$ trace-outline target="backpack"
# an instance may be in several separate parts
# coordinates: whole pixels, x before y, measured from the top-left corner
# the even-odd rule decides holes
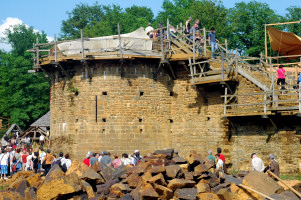
[[[65,162],[63,165],[60,165],[61,168],[64,173],[67,172],[67,167]]]

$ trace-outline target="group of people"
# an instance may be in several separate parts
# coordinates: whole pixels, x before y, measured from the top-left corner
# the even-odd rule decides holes
[[[252,153],[251,155],[252,163],[252,170],[260,172],[266,172],[269,170],[277,176],[279,177],[280,175],[280,171],[279,164],[272,153],[271,155],[270,153],[269,158],[270,162],[268,166],[266,168],[261,158],[257,157],[256,153]],[[208,151],[209,156],[208,154],[207,158],[213,161],[216,167],[215,170],[218,177],[220,172],[225,173],[227,173],[227,171],[225,163],[225,157],[222,153],[222,150],[219,146],[217,149],[217,154],[215,154],[215,158],[212,154],[212,150]]]
[[[200,55],[201,55],[203,51],[204,41],[205,41],[203,36],[202,36],[200,31],[199,24],[200,23],[199,19],[196,19],[193,25],[191,27],[192,17],[189,17],[187,21],[185,23],[185,28],[184,33],[188,36],[188,40],[185,42],[189,45],[193,44],[193,39],[195,40],[195,44],[196,52]],[[218,49],[217,44],[218,40],[216,39],[214,26],[212,27],[208,36],[208,43],[210,47],[211,45],[211,57],[215,59],[215,53]],[[145,29],[146,34],[151,38],[155,38],[159,36],[160,36],[161,32],[164,36],[164,30],[161,22],[159,22],[159,24],[156,30],[152,27],[151,23],[148,23],[148,25]],[[174,36],[176,32],[175,28],[172,26],[170,26],[169,29],[171,37],[174,38]]]
[[[139,163],[142,158],[140,154],[139,150],[135,150],[132,154],[128,155],[127,153],[123,153],[121,158],[116,154],[114,155],[114,159],[111,158],[111,156],[110,152],[106,151],[100,152],[101,153],[88,152],[85,159],[84,158],[83,163],[90,167],[94,165],[97,161],[98,162],[105,165],[116,168],[120,167],[122,165],[130,165],[134,166],[138,163]]]
[[[30,137],[25,137],[19,140],[18,132],[15,132],[10,138],[9,135],[5,134],[1,141],[1,147],[0,162],[1,164],[0,169],[1,175],[1,179],[7,179],[17,172],[21,170],[28,171],[34,171],[35,173],[39,173],[44,171],[45,176],[51,168],[55,163],[59,163],[66,172],[71,165],[71,161],[67,152],[64,157],[62,152],[60,153],[58,158],[48,149],[45,151],[43,148],[45,136],[40,137],[39,148],[33,148]]]

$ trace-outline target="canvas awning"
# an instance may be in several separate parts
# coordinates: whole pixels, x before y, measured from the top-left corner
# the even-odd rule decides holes
[[[292,33],[285,32],[269,27],[268,28],[268,33],[272,49],[282,55],[301,55],[301,37],[298,36]]]

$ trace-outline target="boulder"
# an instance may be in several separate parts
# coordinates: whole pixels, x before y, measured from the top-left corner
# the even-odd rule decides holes
[[[109,194],[110,190],[110,187],[115,184],[119,182],[119,180],[117,179],[113,179],[108,181],[104,184],[96,185],[96,189],[98,194],[102,194],[106,195]]]
[[[157,155],[162,154],[167,156],[172,157],[174,153],[174,149],[168,149],[164,150],[157,150],[153,153]]]
[[[83,180],[81,180],[82,187],[84,192],[86,192],[88,196],[88,198],[94,198],[95,196],[95,194],[91,185],[87,182]]]
[[[97,172],[100,172],[102,170],[101,166],[99,162],[95,162],[94,165],[93,164],[90,168]]]
[[[1,191],[0,194],[0,200],[24,200],[24,198],[20,196],[20,194],[16,192],[12,191]]]
[[[162,173],[158,174],[156,176],[152,177],[147,181],[152,184],[157,183],[157,184],[166,186],[167,185],[165,181],[164,176],[163,177]]]
[[[217,194],[220,199],[227,200],[233,200],[238,199],[238,194],[235,194],[228,191],[227,189],[223,188],[224,189],[220,189],[217,193]]]
[[[37,200],[37,198],[36,193],[34,188],[30,187],[26,188],[26,190],[24,191],[25,195],[25,199],[28,200]]]
[[[56,178],[49,179],[46,183],[46,181],[38,188],[37,192],[37,196],[39,200],[50,199],[57,198],[58,196],[62,197],[64,195],[81,191],[82,189],[81,181],[80,180],[76,173],[71,173],[71,174],[63,176]]]
[[[218,194],[208,193],[199,193],[197,196],[198,199],[201,200],[220,200],[220,198],[216,195]]]
[[[196,183],[194,182],[196,181],[181,179],[174,179],[172,180],[168,183],[167,187],[173,190],[175,190],[181,188],[187,188],[194,187]]]
[[[187,163],[187,160],[185,158],[181,157],[177,156],[179,157],[174,157],[172,160],[177,164],[183,164]]]
[[[124,182],[129,184],[130,187],[135,188],[139,185],[138,184],[142,181],[142,179],[138,174],[134,173],[132,174],[124,180]]]
[[[152,178],[152,174],[149,170],[145,173],[143,174],[145,175],[141,176],[141,177],[143,181],[148,182],[150,178],[151,179]]]
[[[164,200],[168,200],[172,198],[173,194],[173,190],[170,189],[161,185],[155,184],[154,183],[154,188],[157,193],[158,193],[159,197],[159,199]]]
[[[195,200],[197,195],[197,189],[195,188],[184,188],[180,189],[177,189],[174,194],[174,196],[180,199],[193,200]]]
[[[64,176],[64,172],[61,169],[58,164],[55,164],[50,170],[47,174],[45,178],[45,182],[51,181],[52,179],[59,178],[63,176]]]
[[[119,199],[121,200],[134,200],[132,196],[130,196],[132,195],[128,193],[126,194]]]
[[[128,184],[118,183],[113,185],[112,184],[111,189],[118,190],[122,192],[127,193],[131,192],[133,189],[129,187],[129,186]]]
[[[142,199],[146,199],[157,198],[160,196],[158,194],[152,186],[151,184],[147,183],[145,185],[144,183],[141,187],[140,192],[140,196]]]
[[[21,177],[20,177],[14,181],[10,183],[9,188],[13,189],[11,188],[17,188],[19,185],[20,184],[24,181],[25,181],[25,178]]]
[[[150,167],[150,163],[148,162],[139,162],[136,166],[129,169],[128,169],[126,173],[128,174],[126,175],[129,175],[133,173],[137,173],[137,174],[141,175],[146,172],[149,167]]]
[[[189,180],[193,180],[194,179],[193,174],[192,172],[184,172],[184,175],[185,179]]]
[[[211,188],[213,188],[219,184],[220,183],[220,179],[219,179],[215,176],[214,176],[210,178],[209,183],[208,183]]]
[[[30,187],[34,187],[37,188],[42,184],[43,180],[40,176],[40,174],[38,173],[34,174],[32,174],[32,175],[26,178],[26,180],[28,183]]]
[[[202,154],[198,154],[194,151],[191,151],[188,158],[188,163],[192,165],[193,164],[205,164],[206,158],[207,157],[200,155]]]
[[[20,171],[16,173],[15,173],[9,181],[11,183],[15,181],[19,178],[21,177],[25,179],[26,178],[34,174],[34,172],[32,171]]]
[[[291,191],[285,191],[279,194],[274,194],[270,196],[272,198],[276,200],[299,200],[299,198]]]
[[[237,193],[239,189],[239,187],[234,183],[233,182],[230,186],[230,191],[233,193]]]
[[[15,191],[16,192],[20,194],[20,197],[21,195],[24,199],[25,197],[25,193],[24,193],[27,187],[29,187],[29,185],[27,181],[23,178],[22,178],[19,184],[16,186]]]
[[[251,171],[244,178],[242,184],[247,186],[251,188],[268,196],[270,196],[276,193],[281,193],[283,190],[283,188],[272,178],[263,172]],[[254,197],[258,197],[258,194],[254,193],[255,192],[250,192]]]
[[[166,176],[170,178],[176,178],[181,171],[181,167],[177,165],[170,165],[165,167],[166,172]]]
[[[115,171],[115,169],[111,167],[109,167],[105,166],[107,167],[103,167],[102,171],[100,173],[105,180],[106,182],[110,180],[114,179],[113,176],[113,175]]]
[[[210,192],[210,188],[208,184],[200,182],[196,185],[197,189],[197,193],[209,193]]]
[[[165,167],[161,166],[155,166],[149,169],[149,171],[153,174],[157,174],[165,172]]]
[[[201,174],[208,171],[208,167],[204,164],[201,164],[197,165],[194,169],[194,173],[195,171],[196,175],[203,175]]]

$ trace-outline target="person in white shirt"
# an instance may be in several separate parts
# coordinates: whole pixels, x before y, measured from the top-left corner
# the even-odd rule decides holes
[[[39,139],[40,141],[40,145],[43,146],[44,145],[45,137],[43,134],[41,134]]]
[[[153,38],[153,33],[154,29],[151,25],[151,23],[148,23],[148,27],[146,28],[145,29],[146,34],[151,38]]]
[[[124,153],[122,155],[121,161],[123,165],[133,165],[132,162],[132,160],[128,158],[128,154]]]
[[[220,158],[220,154],[216,154],[215,156],[216,160],[216,171],[222,171],[223,173],[223,168],[224,164],[222,160]]]
[[[69,153],[65,154],[64,158],[61,159],[61,162],[62,170],[65,172],[69,169],[72,164],[72,162],[69,158],[69,154],[67,154]],[[64,166],[66,166],[66,169],[64,169]]]
[[[26,157],[26,166],[25,164],[26,168],[25,166],[25,171],[33,171],[33,161],[32,160],[33,156],[34,155],[30,154]]]
[[[7,179],[6,175],[8,174],[8,162],[9,154],[5,151],[7,150],[2,150],[2,154],[0,156],[1,172],[1,179]]]
[[[251,154],[252,162],[252,170],[260,172],[263,172],[265,168],[264,165],[264,164],[261,158],[257,157],[258,156],[254,153]]]

